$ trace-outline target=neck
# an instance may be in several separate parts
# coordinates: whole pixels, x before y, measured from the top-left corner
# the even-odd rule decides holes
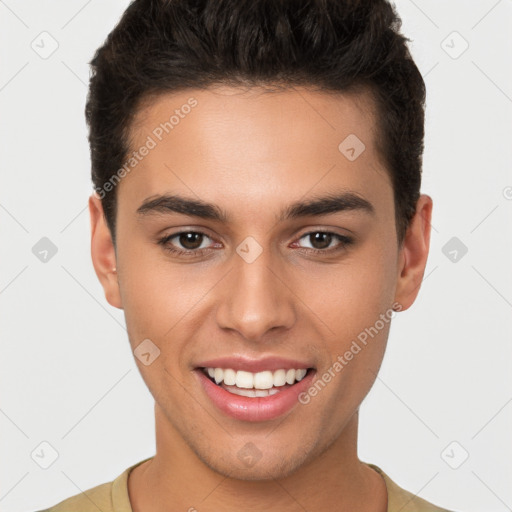
[[[382,477],[357,458],[358,411],[351,417],[337,439],[314,458],[305,462],[298,469],[283,477],[260,480],[244,480],[219,473],[199,457],[173,427],[157,404],[155,408],[157,450],[155,456],[132,471],[128,481],[128,488],[133,512],[184,510],[210,512],[221,510],[225,512],[238,512],[242,507],[246,512],[267,511],[291,512],[299,509],[314,510],[328,510],[358,512],[387,512],[387,491]]]

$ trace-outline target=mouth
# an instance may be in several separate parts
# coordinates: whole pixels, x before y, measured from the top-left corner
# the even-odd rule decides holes
[[[311,367],[300,369],[281,369],[255,373],[227,368],[197,367],[194,371],[206,395],[219,411],[238,420],[253,422],[271,420],[290,412],[299,402],[299,396],[310,387],[317,369]]]
[[[218,386],[233,394],[252,398],[272,396],[292,387],[315,371],[315,368],[295,369],[280,369],[273,371],[266,371],[255,373],[240,370],[236,371],[231,369],[199,367],[198,369],[213,383]]]

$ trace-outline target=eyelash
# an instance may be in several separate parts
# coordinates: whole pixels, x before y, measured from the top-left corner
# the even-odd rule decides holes
[[[190,233],[202,235],[208,238],[212,238],[205,233],[200,231],[181,231],[164,237],[157,242],[158,244],[163,246],[166,251],[175,255],[182,256],[199,256],[210,250],[209,248],[190,250],[185,250],[177,249],[170,245],[169,241],[178,236],[184,234],[190,234]],[[320,233],[334,235],[341,243],[333,248],[327,249],[299,248],[311,253],[323,255],[334,253],[346,248],[354,243],[354,239],[350,237],[327,231],[315,230],[304,234],[297,240],[299,240],[310,235]]]

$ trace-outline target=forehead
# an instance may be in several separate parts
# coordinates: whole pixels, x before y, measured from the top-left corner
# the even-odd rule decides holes
[[[285,199],[295,200],[308,194],[343,189],[355,190],[374,203],[392,200],[392,190],[388,174],[381,163],[375,146],[376,118],[372,98],[366,94],[334,94],[303,89],[290,89],[270,92],[264,89],[221,86],[207,89],[191,89],[161,95],[147,102],[139,109],[132,125],[130,155],[137,152],[136,161],[119,186],[119,203],[131,204],[133,212],[149,196],[166,193],[178,193],[222,204],[228,210],[242,205],[257,212]]]

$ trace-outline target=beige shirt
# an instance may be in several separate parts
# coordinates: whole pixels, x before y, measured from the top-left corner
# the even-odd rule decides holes
[[[128,468],[113,481],[96,486],[80,494],[71,497],[46,510],[39,512],[99,512],[133,512],[129,498],[128,489],[128,476],[131,470],[153,457],[149,457]],[[434,505],[401,488],[388,477],[378,466],[368,463],[366,464],[382,475],[387,488],[388,498],[387,512],[451,512],[447,510]]]

